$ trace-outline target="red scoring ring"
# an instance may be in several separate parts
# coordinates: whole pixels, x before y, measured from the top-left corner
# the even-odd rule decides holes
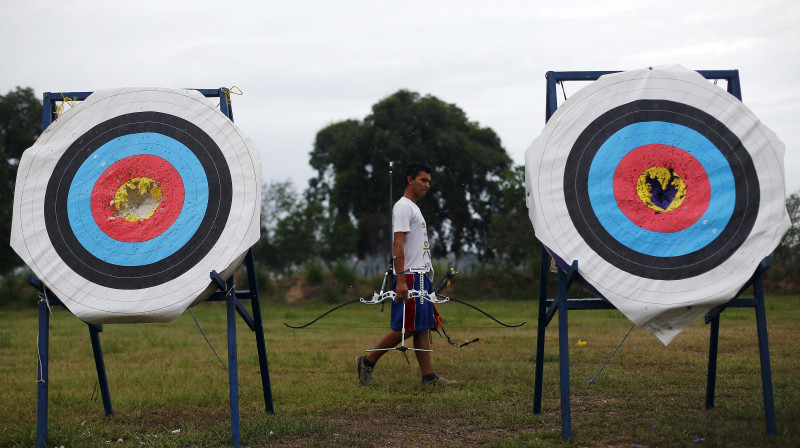
[[[179,216],[184,202],[184,185],[179,173],[171,164],[161,157],[150,155],[136,155],[119,160],[101,174],[92,191],[90,202],[91,210],[96,224],[108,236],[122,242],[143,242],[156,237],[169,228]],[[162,189],[162,199],[157,209],[150,218],[137,222],[132,222],[120,217],[115,218],[116,208],[113,203],[116,193],[123,184],[136,177],[146,177],[155,180]]]
[[[689,227],[702,217],[708,207],[711,191],[707,174],[701,163],[694,156],[683,150],[672,146],[660,144],[649,144],[634,149],[624,156],[615,170],[613,182],[613,188],[617,204],[622,212],[639,227],[656,232],[678,232]],[[686,187],[686,197],[679,207],[671,211],[658,213],[643,202],[637,194],[636,186],[641,173],[652,167],[672,168],[682,179]]]

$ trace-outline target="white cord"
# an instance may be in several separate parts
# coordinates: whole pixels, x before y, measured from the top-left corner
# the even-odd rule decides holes
[[[39,378],[36,383],[45,383],[45,381],[43,377],[43,367],[40,350],[39,343],[39,336],[37,333],[37,355],[39,370]]]
[[[41,356],[39,335],[37,332],[37,356],[39,371],[39,377],[36,383],[46,383],[43,376],[43,365]],[[46,305],[51,316],[52,316],[52,310],[51,306],[47,297],[46,288],[43,287],[43,292],[39,295],[40,301],[44,301]]]
[[[52,308],[49,302],[49,300],[47,296],[47,289],[43,287],[43,298],[45,302],[49,312],[52,317]]]

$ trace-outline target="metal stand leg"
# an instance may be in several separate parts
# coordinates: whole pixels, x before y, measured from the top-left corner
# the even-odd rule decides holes
[[[249,288],[253,295],[251,301],[255,330],[256,339],[264,397],[266,412],[271,414],[275,413],[274,409],[268,365],[260,303],[258,298],[257,285],[257,280],[255,274],[252,249],[249,250],[245,260],[247,268]]]
[[[49,309],[45,300],[40,299],[39,306],[38,352],[39,360],[37,368],[37,443],[37,447],[44,448],[46,445],[48,425],[48,396],[49,374],[48,362],[49,360]]]
[[[754,281],[753,285],[756,302],[756,315],[758,339],[762,379],[762,385],[764,402],[767,433],[773,437],[777,434],[772,381],[768,339],[765,307],[762,280],[761,275],[757,275]]]
[[[540,268],[540,291],[538,320],[537,337],[537,345],[535,371],[534,400],[533,411],[535,415],[541,413],[541,407],[543,383],[543,368],[546,328],[546,316],[547,308],[546,304],[547,292],[547,276],[548,264],[550,259],[545,249],[543,247],[541,251]]]
[[[717,367],[718,351],[718,344],[720,323],[720,319],[719,315],[716,315],[711,322],[709,349],[707,384],[706,403],[706,409],[712,409],[714,406]]]
[[[236,331],[236,296],[233,291],[226,299],[227,305],[228,346],[228,358],[230,401],[231,429],[233,446],[237,448],[241,446],[240,433],[239,401],[238,390],[238,371]],[[232,287],[232,279],[227,286]]]
[[[268,365],[261,312],[258,298],[251,299],[254,316],[257,348],[258,352],[262,385],[264,395],[265,409],[267,413],[274,414],[274,409]]]
[[[561,405],[562,435],[562,440],[566,441],[572,437],[571,420],[570,388],[569,379],[569,351],[568,328],[567,293],[568,281],[567,274],[560,269],[558,275],[559,279],[558,308],[559,322],[559,349],[560,371]]]
[[[99,334],[102,330],[102,326],[89,324],[90,336],[94,355],[100,390],[106,415],[109,416],[113,416],[113,412],[108,383],[99,336]]]

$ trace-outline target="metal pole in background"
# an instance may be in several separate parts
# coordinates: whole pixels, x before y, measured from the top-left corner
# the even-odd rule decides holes
[[[389,163],[389,223],[390,231],[389,233],[390,239],[389,264],[391,268],[393,265],[393,234],[392,230],[393,228],[392,221],[393,215],[392,211],[393,207],[393,163],[391,160]]]

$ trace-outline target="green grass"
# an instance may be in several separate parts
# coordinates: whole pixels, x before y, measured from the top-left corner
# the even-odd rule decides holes
[[[631,323],[615,311],[570,311],[570,345],[573,440],[561,443],[556,323],[547,329],[543,414],[532,414],[537,307],[535,301],[486,301],[478,304],[505,321],[527,320],[529,324],[517,329],[498,328],[478,313],[454,303],[441,306],[448,332],[456,341],[479,337],[481,341],[459,350],[434,335],[433,358],[437,371],[460,384],[454,388],[422,389],[415,360],[409,366],[400,352],[388,353],[376,368],[373,387],[359,387],[352,358],[372,346],[385,331],[388,315],[375,306],[351,305],[305,330],[288,330],[281,322],[304,323],[326,310],[328,305],[291,306],[263,303],[267,346],[276,415],[265,414],[254,336],[240,321],[238,328],[242,434],[243,446],[350,447],[387,446],[477,447],[556,446],[678,447],[687,446],[800,447],[800,366],[796,341],[800,335],[798,297],[768,297],[768,321],[778,429],[777,437],[766,436],[753,310],[729,309],[722,314],[716,408],[704,409],[709,327],[697,321],[666,348],[645,331],[636,328],[595,384],[587,384],[629,329]],[[227,375],[187,312],[171,324],[108,325],[101,335],[115,415],[104,417],[87,326],[62,308],[55,308],[50,324],[49,446],[180,447],[227,446],[230,442]],[[35,446],[36,404],[37,312],[33,310],[0,310],[0,446]],[[220,355],[227,361],[225,311],[223,304],[203,304],[193,310]]]

